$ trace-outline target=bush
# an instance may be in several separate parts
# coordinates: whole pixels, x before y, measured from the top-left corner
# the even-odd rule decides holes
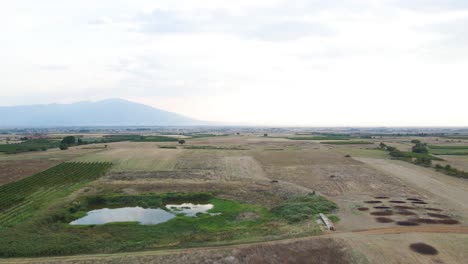
[[[309,219],[320,213],[324,213],[325,214],[330,213],[334,210],[337,209],[337,205],[334,203],[321,196],[313,194],[307,194],[309,195],[295,197],[290,199],[283,204],[279,206],[272,209],[272,212],[279,216],[284,218],[290,222],[296,222],[304,220]]]

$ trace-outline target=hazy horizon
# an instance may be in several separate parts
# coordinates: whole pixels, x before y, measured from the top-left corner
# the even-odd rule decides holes
[[[348,126],[368,126],[462,127],[468,125],[468,117],[465,100],[468,96],[466,72],[468,65],[468,2],[460,0],[404,1],[400,0],[314,1],[299,0],[247,1],[149,1],[141,0],[64,2],[56,0],[36,1],[19,1],[2,2],[0,10],[1,50],[0,104],[4,106],[92,101],[118,97],[201,120],[252,125],[339,127]]]

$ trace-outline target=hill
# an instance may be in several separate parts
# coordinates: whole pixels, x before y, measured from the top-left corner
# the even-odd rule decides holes
[[[207,123],[177,114],[141,104],[120,99],[108,99],[103,101],[91,102],[81,102],[69,104],[26,105],[20,106],[0,107],[0,127],[41,127],[64,126],[169,126],[177,126],[202,125]]]

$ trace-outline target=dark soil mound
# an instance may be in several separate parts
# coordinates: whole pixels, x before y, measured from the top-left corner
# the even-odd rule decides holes
[[[424,208],[427,210],[431,211],[435,211],[439,212],[444,211],[442,209],[434,208]]]
[[[378,196],[373,198],[377,199],[387,199],[390,197],[384,196]]]
[[[416,198],[407,198],[407,200],[411,201],[415,201],[422,202],[423,200]]]
[[[438,253],[437,249],[427,244],[423,243],[414,243],[410,245],[410,249],[415,252],[426,255],[437,255]]]
[[[413,219],[409,219],[408,221],[412,222],[428,224],[438,224],[438,220],[425,218],[417,218]]]
[[[372,212],[369,214],[376,216],[388,216],[393,215],[393,212],[391,211],[380,211],[376,212]]]
[[[410,211],[404,210],[400,211],[398,211],[397,214],[407,216],[412,215],[416,215],[416,213]]]
[[[390,218],[384,217],[377,217],[375,218],[377,222],[382,223],[391,223],[395,221]]]
[[[429,216],[437,218],[449,219],[451,217],[446,215],[441,214],[433,213],[427,213]]]
[[[398,205],[394,205],[396,206],[392,206],[397,209],[405,209],[403,210],[410,209],[416,209],[414,207],[406,206]]]
[[[391,203],[398,203],[399,204],[406,203],[406,201],[392,200],[388,201]]]
[[[360,211],[367,211],[370,209],[366,207],[358,207],[360,208],[356,208]]]
[[[366,201],[363,203],[373,204],[382,203],[382,201],[374,200],[368,200],[370,201]]]
[[[446,224],[450,225],[455,224],[459,224],[460,222],[456,220],[452,219],[441,219],[443,220],[438,220],[436,221],[440,224]]]
[[[426,202],[420,201],[414,201],[411,203],[416,204],[428,204]]]
[[[409,221],[400,221],[396,222],[398,225],[405,226],[415,226],[419,225],[418,223]]]
[[[389,209],[392,207],[384,206],[376,206],[372,208],[379,209]]]

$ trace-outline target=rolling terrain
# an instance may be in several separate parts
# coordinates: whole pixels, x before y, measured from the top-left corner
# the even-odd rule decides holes
[[[52,223],[58,235],[70,236],[75,233],[92,243],[99,236],[105,237],[110,246],[105,249],[98,246],[92,251],[84,246],[82,252],[75,249],[69,254],[52,254],[48,257],[39,252],[31,253],[36,258],[23,258],[16,256],[0,259],[0,263],[208,263],[296,263],[300,262],[317,263],[462,263],[467,257],[468,226],[466,205],[468,185],[467,180],[450,176],[436,170],[419,166],[408,162],[391,159],[387,152],[378,148],[380,139],[365,139],[372,144],[323,144],[324,140],[290,140],[280,135],[268,137],[253,134],[198,138],[187,138],[184,145],[173,142],[121,142],[90,145],[73,147],[63,151],[53,149],[43,152],[10,155],[0,154],[0,167],[9,172],[8,161],[26,165],[37,161],[44,162],[44,166],[54,166],[57,160],[81,164],[111,162],[112,166],[105,175],[81,187],[67,196],[65,200],[53,202],[39,210],[36,217],[60,207],[78,203],[95,195],[109,199],[122,196],[139,197],[156,194],[179,193],[212,193],[215,198],[212,202],[224,207],[217,219],[222,226],[198,224],[207,235],[192,234],[190,243],[184,243],[185,235],[179,238],[178,229],[183,230],[183,217],[179,219],[181,226],[168,223],[163,226],[173,231],[174,238],[153,241],[143,246],[141,242],[150,239],[125,232],[156,232],[164,237],[159,229],[147,229],[129,224],[105,225],[101,227],[70,229],[66,222]],[[288,201],[313,193],[322,196],[339,206],[332,214],[337,231],[327,231],[314,217],[291,222],[275,214],[279,204],[288,205]],[[410,245],[424,243],[436,249],[436,254],[428,255],[414,251]],[[410,149],[412,139],[386,138],[385,142]],[[120,241],[120,237],[126,237],[128,241],[127,250],[110,247]],[[22,173],[13,170],[3,184],[28,176],[26,172],[16,178],[10,176]],[[18,226],[29,227],[27,221]],[[139,247],[134,239],[142,239]],[[218,228],[230,223],[230,228]],[[457,165],[464,164],[462,160],[457,160]],[[225,203],[231,204],[228,211]],[[230,214],[233,218],[225,219]]]

